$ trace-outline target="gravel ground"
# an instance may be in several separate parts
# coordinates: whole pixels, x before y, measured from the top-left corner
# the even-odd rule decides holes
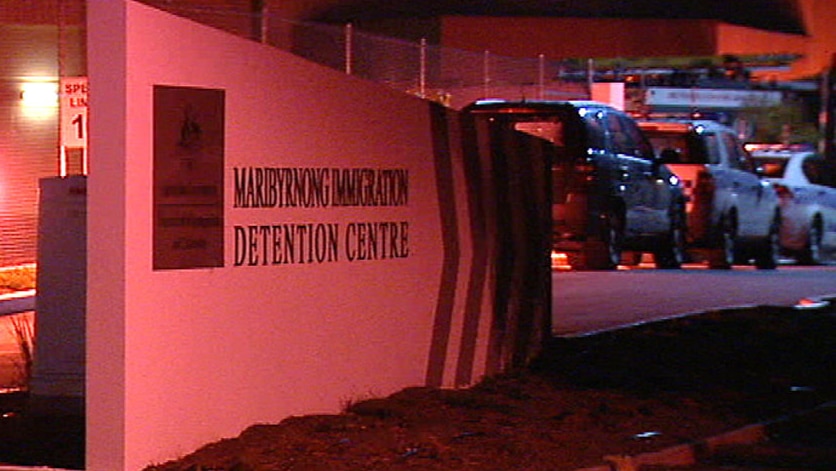
[[[278,424],[256,424],[235,438],[212,443],[179,460],[150,467],[145,471],[390,470],[570,470],[603,464],[611,456],[633,455],[686,443],[818,405],[836,397],[836,309],[801,311],[788,308],[764,308],[721,311],[580,338],[556,339],[530,369],[488,379],[468,390],[407,389],[386,398],[376,398],[348,405],[342,415],[292,417]]]

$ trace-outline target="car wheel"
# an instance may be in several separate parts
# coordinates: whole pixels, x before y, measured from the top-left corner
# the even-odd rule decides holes
[[[711,269],[730,269],[735,261],[736,247],[736,232],[734,222],[729,218],[721,220],[720,229],[720,246],[716,249],[711,251],[708,262]]]
[[[654,259],[656,268],[661,269],[677,269],[681,267],[685,260],[686,244],[686,240],[684,222],[685,219],[683,215],[673,216],[671,222],[671,227],[665,238],[661,243],[660,248],[654,252]]]
[[[584,261],[582,264],[585,269],[594,270],[612,270],[617,268],[621,261],[622,254],[623,234],[623,227],[622,218],[615,212],[611,211],[606,213],[602,216],[603,220],[601,237],[600,241],[587,247],[584,254]]]
[[[780,240],[779,233],[780,223],[778,218],[775,218],[770,227],[769,233],[761,248],[757,253],[755,259],[755,266],[759,269],[775,269],[778,265],[778,259],[780,251]]]
[[[807,244],[799,258],[799,262],[806,265],[817,265],[823,263],[822,252],[822,235],[821,222],[817,219],[811,226],[809,231]]]
[[[624,232],[624,225],[621,217],[614,212],[609,212],[606,217],[606,224],[605,239],[606,251],[608,259],[608,269],[615,269],[621,263]]]

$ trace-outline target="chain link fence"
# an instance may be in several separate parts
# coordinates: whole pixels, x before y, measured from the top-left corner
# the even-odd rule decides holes
[[[558,61],[550,61],[541,56],[537,58],[515,58],[496,55],[486,51],[481,53],[428,44],[426,41],[414,42],[384,37],[360,31],[350,25],[342,26],[271,19],[271,26],[279,26],[268,31],[268,42],[314,62],[421,97],[437,101],[454,108],[460,108],[476,100],[488,98],[521,99],[577,99],[589,97],[586,80],[568,80],[564,78],[566,65]],[[276,29],[282,32],[278,37],[272,36]]]
[[[479,99],[542,99],[551,100],[584,99],[589,97],[589,85],[584,68],[572,62],[548,59],[542,56],[533,58],[518,58],[495,55],[488,51],[476,52],[429,44],[424,40],[414,42],[364,32],[350,25],[339,25],[288,20],[261,10],[254,11],[176,6],[160,1],[145,1],[168,11],[290,52],[313,62],[405,92],[459,109]]]

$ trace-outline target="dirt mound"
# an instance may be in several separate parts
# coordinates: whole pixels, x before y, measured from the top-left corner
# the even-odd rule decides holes
[[[637,454],[703,438],[819,404],[836,397],[836,309],[810,311],[765,307],[756,309],[728,310],[578,338],[556,338],[530,369],[488,379],[468,390],[409,388],[386,398],[377,398],[347,405],[344,414],[294,417],[277,424],[253,425],[238,437],[211,444],[179,460],[150,467],[145,471],[376,470],[569,470],[603,463],[606,455]]]

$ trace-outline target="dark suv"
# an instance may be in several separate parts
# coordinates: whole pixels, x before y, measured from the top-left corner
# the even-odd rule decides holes
[[[511,132],[522,133],[539,138],[547,145],[551,169],[553,236],[553,251],[566,254],[570,264],[577,269],[614,269],[620,263],[623,251],[652,252],[658,268],[679,268],[683,262],[686,235],[685,198],[677,177],[656,159],[652,146],[632,119],[624,113],[604,104],[590,101],[542,102],[491,101],[479,101],[465,111],[491,124],[492,133]]]
[[[707,261],[710,267],[726,269],[735,263],[754,263],[759,269],[774,269],[778,263],[781,216],[778,197],[772,183],[759,178],[751,157],[742,145],[733,129],[716,122],[707,120],[650,120],[638,122],[641,128],[651,141],[663,160],[682,181],[688,195],[688,247],[690,253]]]

